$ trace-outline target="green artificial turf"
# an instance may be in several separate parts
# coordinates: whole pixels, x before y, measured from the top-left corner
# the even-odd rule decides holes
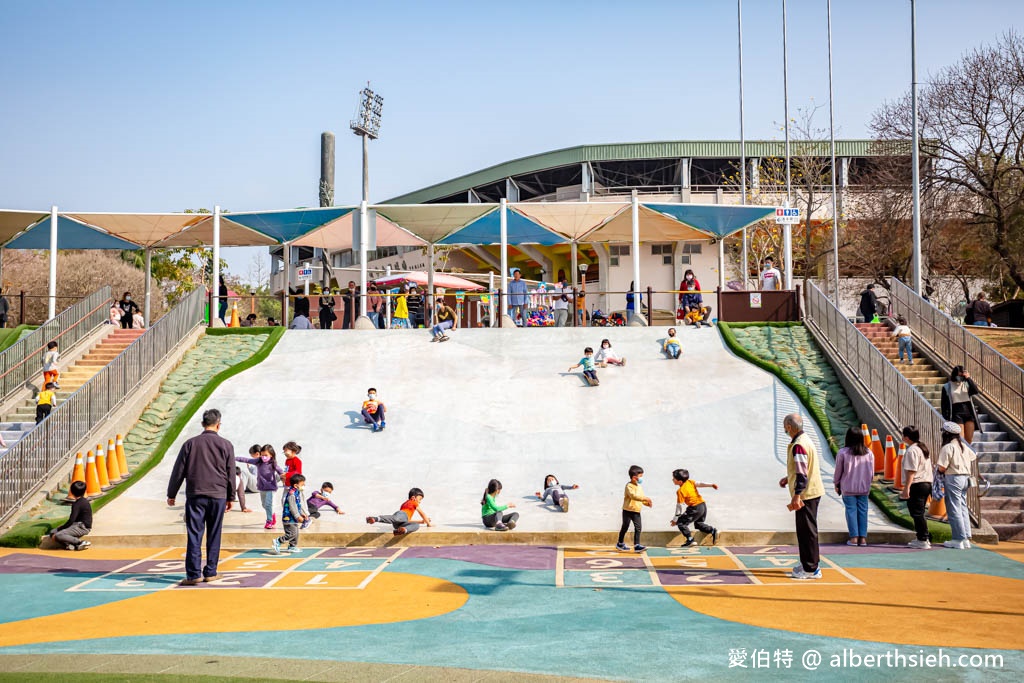
[[[17,327],[0,329],[0,351],[3,351],[15,343],[20,337],[23,332],[37,329],[36,325],[18,325]]]

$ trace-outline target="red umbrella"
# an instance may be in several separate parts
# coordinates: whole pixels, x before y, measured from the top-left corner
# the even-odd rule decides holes
[[[441,273],[434,273],[434,286],[444,288],[448,290],[458,290],[473,291],[485,289],[485,287],[471,281],[452,275]],[[410,282],[425,288],[428,282],[427,273],[422,271],[416,271],[407,273],[382,277],[373,281],[377,285],[389,286],[398,285],[404,282]]]

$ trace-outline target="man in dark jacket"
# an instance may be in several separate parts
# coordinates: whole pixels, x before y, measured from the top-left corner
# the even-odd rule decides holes
[[[877,313],[877,297],[874,291],[874,284],[868,284],[866,289],[862,292],[859,307],[859,311],[865,322],[868,323],[872,322]]]
[[[204,412],[202,420],[203,433],[186,441],[182,446],[173,468],[167,491],[167,504],[172,507],[182,483],[186,481],[185,521],[187,532],[186,577],[180,584],[194,587],[202,575],[204,583],[216,578],[221,540],[223,516],[231,507],[235,494],[235,458],[232,444],[219,435],[221,416],[219,410],[211,409]],[[207,560],[202,570],[202,543],[205,528]]]

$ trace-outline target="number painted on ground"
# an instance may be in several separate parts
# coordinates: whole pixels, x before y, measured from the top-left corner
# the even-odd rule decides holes
[[[164,562],[159,562],[154,566],[148,569],[146,572],[155,573],[179,572],[185,570],[185,565],[184,561],[168,561]]]
[[[694,557],[692,558],[684,558],[676,560],[676,564],[683,567],[703,568],[708,566],[707,560],[699,557]]]
[[[594,572],[590,574],[591,580],[595,583],[623,583],[622,578],[623,571],[605,571],[601,572]]]
[[[341,569],[345,567],[354,566],[360,566],[360,563],[340,560],[329,562],[326,566],[327,569]]]
[[[609,569],[617,567],[622,567],[623,563],[619,560],[608,558],[597,558],[585,560],[585,564],[590,568],[597,569]]]
[[[714,578],[720,574],[717,572],[703,572],[696,574],[690,575],[685,578],[688,583],[715,584],[722,583],[722,580]]]
[[[214,586],[236,586],[241,585],[241,579],[257,576],[253,573],[226,573],[219,577],[209,582],[209,585]]]

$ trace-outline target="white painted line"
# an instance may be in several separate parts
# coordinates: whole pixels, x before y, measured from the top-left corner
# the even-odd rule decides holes
[[[176,548],[168,547],[160,550],[152,555],[123,566],[114,571],[103,574],[66,589],[65,592],[76,592],[83,591],[83,587],[91,583],[116,573],[124,573],[124,570],[138,565],[144,562],[156,560],[161,555]],[[94,591],[99,590],[108,590],[106,589],[85,589]],[[125,591],[128,592],[138,592],[136,591]]]
[[[746,577],[751,581],[753,585],[762,585],[763,583],[751,570],[751,569],[730,550],[726,546],[721,546],[720,548],[726,556],[730,557],[734,562],[743,572]]]
[[[286,575],[298,569],[301,565],[307,561],[318,557],[321,553],[325,552],[328,548],[321,548],[316,553],[304,558],[292,558],[301,560],[291,567],[281,572],[273,579],[261,588],[271,588]],[[284,560],[291,556],[282,556]]]
[[[556,550],[555,584],[555,586],[559,588],[564,587],[564,549],[560,545]]]
[[[397,551],[389,558],[388,558],[367,576],[356,588],[360,590],[364,589],[372,580],[396,559],[405,552],[408,546],[404,546],[397,549]]]

